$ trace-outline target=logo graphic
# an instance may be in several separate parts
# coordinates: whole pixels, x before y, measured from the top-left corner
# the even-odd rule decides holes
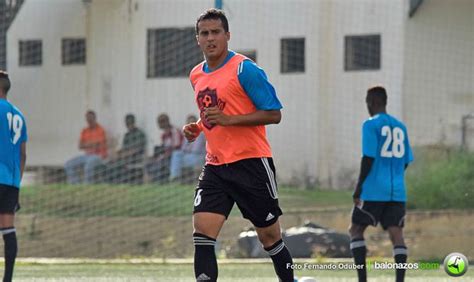
[[[455,277],[464,275],[467,271],[468,267],[469,264],[467,259],[463,254],[459,253],[451,253],[445,258],[444,263],[444,268],[447,274],[451,276],[455,276]]]
[[[266,218],[266,221],[269,221],[275,217],[272,213],[269,213]]]
[[[204,273],[202,273],[197,277],[197,281],[204,281],[211,280],[211,278]]]
[[[204,115],[204,113],[205,109],[211,107],[218,106],[220,110],[223,110],[225,106],[225,102],[218,98],[217,92],[216,89],[205,88],[204,90],[199,91],[199,92],[196,99],[197,101],[198,106],[200,110],[200,117],[203,122],[203,124],[207,129],[211,129],[216,125],[211,125],[207,120]]]

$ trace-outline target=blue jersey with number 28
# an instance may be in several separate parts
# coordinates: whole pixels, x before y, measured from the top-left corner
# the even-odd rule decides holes
[[[413,155],[410,145],[406,127],[403,123],[390,115],[385,113],[380,113],[365,121],[363,125],[362,144],[363,156],[374,158],[374,161],[370,171],[362,186],[361,199],[367,201],[387,201],[406,202],[406,193],[404,177],[405,166],[414,160]]]
[[[13,105],[6,100],[0,98],[0,184],[11,186],[18,188],[20,187],[21,172],[20,169],[20,152],[21,144],[27,141],[27,133],[25,120],[23,114]]]

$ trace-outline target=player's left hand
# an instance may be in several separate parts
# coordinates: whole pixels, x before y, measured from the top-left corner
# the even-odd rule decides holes
[[[204,116],[209,123],[213,125],[217,125],[226,126],[231,125],[232,120],[231,116],[226,115],[216,106],[214,107],[210,107],[205,109]]]

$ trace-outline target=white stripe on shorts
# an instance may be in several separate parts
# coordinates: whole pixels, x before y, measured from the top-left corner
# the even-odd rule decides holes
[[[270,166],[267,158],[261,158],[263,164],[268,176],[270,182],[270,186],[273,193],[271,193],[271,195],[273,199],[277,199],[278,197],[277,187],[274,174],[273,171]]]

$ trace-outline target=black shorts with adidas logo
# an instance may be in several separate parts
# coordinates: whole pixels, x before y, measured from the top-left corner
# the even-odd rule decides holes
[[[241,211],[244,218],[248,219],[257,227],[266,227],[274,224],[282,213],[278,201],[278,194],[275,173],[275,169],[272,158],[253,158],[249,159],[244,159],[233,163],[221,165],[214,165],[206,164],[199,178],[199,181],[195,191],[194,202],[194,213],[203,212],[208,212],[222,214],[227,218],[235,202]]]

